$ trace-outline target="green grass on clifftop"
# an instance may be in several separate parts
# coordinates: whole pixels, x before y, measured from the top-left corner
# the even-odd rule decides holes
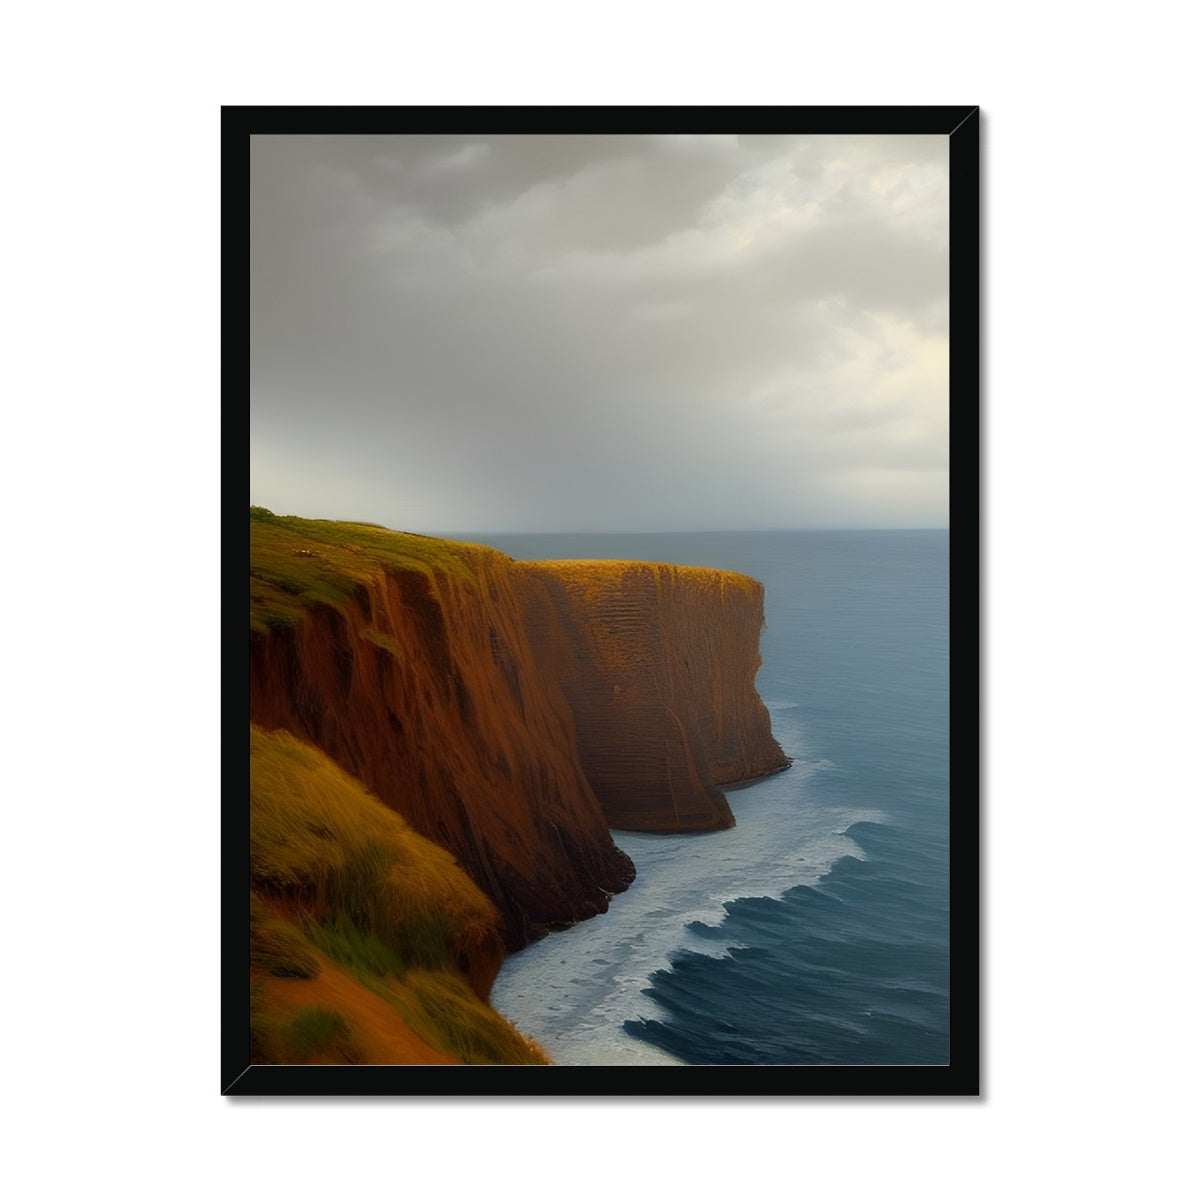
[[[321,603],[339,607],[381,570],[439,572],[474,583],[480,558],[498,553],[484,547],[391,530],[372,524],[278,516],[263,507],[250,508],[250,629],[266,632],[270,627],[295,623],[305,610]]]

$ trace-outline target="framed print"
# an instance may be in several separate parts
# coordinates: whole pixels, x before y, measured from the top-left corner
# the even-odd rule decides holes
[[[222,1092],[229,1095],[976,1095],[979,1091],[979,109],[959,108],[227,108],[223,110],[224,412],[231,446],[249,415],[249,540],[240,459],[227,458]],[[250,636],[241,627],[243,547],[250,573]]]

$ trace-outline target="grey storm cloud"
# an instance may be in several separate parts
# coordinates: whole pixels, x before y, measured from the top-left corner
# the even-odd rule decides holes
[[[944,137],[258,137],[251,142],[251,499],[279,511],[363,519],[423,531],[710,529],[946,524],[948,475],[948,139]]]

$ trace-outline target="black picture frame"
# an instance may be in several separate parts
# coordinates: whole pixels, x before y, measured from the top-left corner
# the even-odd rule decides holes
[[[981,112],[978,106],[913,107],[273,107],[231,106],[222,108],[223,416],[227,447],[238,447],[246,413],[249,301],[246,279],[249,181],[248,139],[257,134],[507,133],[736,132],[740,130],[808,134],[945,134],[950,140],[950,393],[951,401],[950,652],[950,1063],[943,1066],[557,1066],[550,1069],[512,1066],[296,1066],[249,1063],[249,962],[246,945],[249,864],[247,758],[242,732],[249,659],[242,622],[246,488],[241,459],[227,449],[224,462],[223,693],[221,920],[222,924],[222,1094],[229,1096],[971,1096],[980,1095],[981,962],[980,851],[980,244]]]

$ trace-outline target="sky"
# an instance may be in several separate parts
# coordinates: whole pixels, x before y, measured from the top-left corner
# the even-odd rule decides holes
[[[629,136],[432,136],[258,136],[251,145],[251,501],[280,513],[368,521],[419,532],[619,531],[937,527],[948,525],[948,136],[633,135]]]

